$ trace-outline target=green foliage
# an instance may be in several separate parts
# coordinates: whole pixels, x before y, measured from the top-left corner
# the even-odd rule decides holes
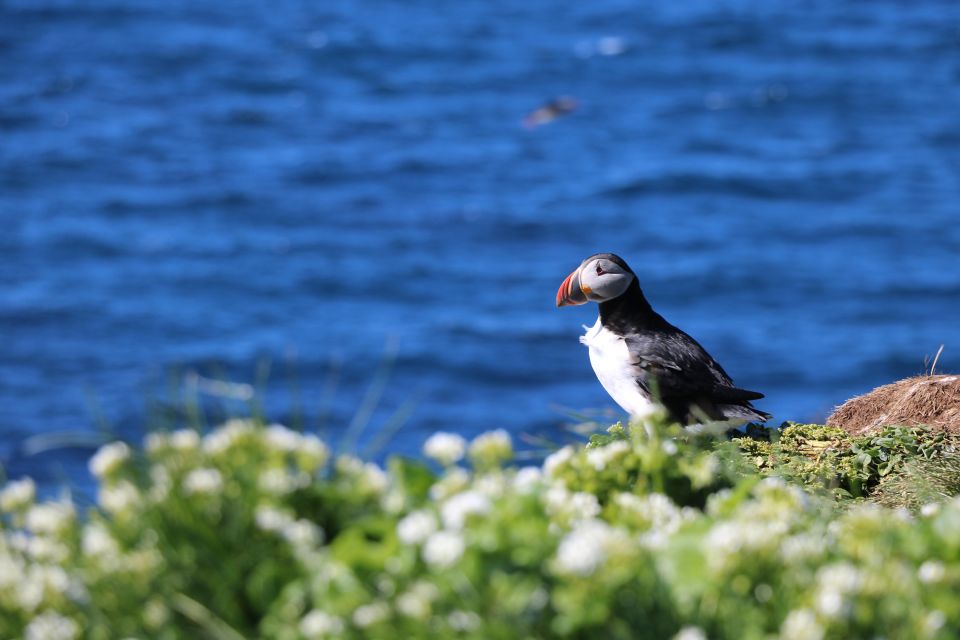
[[[779,431],[755,432],[749,437],[734,439],[739,448],[762,474],[785,477],[811,491],[820,492],[826,491],[841,499],[869,497],[884,478],[903,477],[906,461],[941,460],[956,455],[956,438],[942,432],[916,427],[888,426],[871,435],[852,437],[841,429],[821,425],[785,423]]]
[[[819,425],[787,425],[781,433],[754,429],[730,442],[709,432],[690,433],[654,415],[641,425],[616,425],[584,447],[568,446],[550,455],[540,467],[512,467],[513,443],[504,431],[489,432],[468,443],[456,434],[434,434],[423,450],[443,467],[439,473],[418,460],[392,459],[385,469],[346,454],[335,458],[316,437],[248,421],[232,421],[204,436],[188,430],[150,436],[142,453],[118,443],[105,446],[90,462],[99,483],[98,506],[80,516],[70,501],[36,503],[31,481],[10,482],[0,493],[0,637],[55,638],[398,638],[758,638],[953,638],[960,627],[960,499],[960,469],[950,438],[922,430],[889,428],[870,438],[855,438]],[[848,499],[851,494],[919,512]],[[828,495],[837,489],[847,497],[839,503]]]

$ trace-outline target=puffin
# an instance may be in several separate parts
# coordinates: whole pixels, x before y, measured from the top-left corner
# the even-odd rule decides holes
[[[614,401],[635,419],[647,416],[657,409],[657,403],[663,406],[671,418],[682,425],[700,425],[710,422],[725,422],[731,427],[749,422],[765,422],[771,415],[752,406],[751,402],[765,397],[762,393],[738,388],[717,361],[691,336],[668,322],[652,308],[642,292],[636,275],[623,259],[613,253],[599,253],[589,257],[562,282],[556,296],[557,307],[585,304],[591,301],[599,304],[599,318],[579,340],[588,347],[591,365],[601,384]]]

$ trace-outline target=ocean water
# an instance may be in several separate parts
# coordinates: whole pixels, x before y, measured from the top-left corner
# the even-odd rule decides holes
[[[504,427],[521,440],[566,438],[572,411],[615,418],[616,409],[597,382],[577,337],[595,318],[595,307],[553,308],[561,280],[590,253],[612,250],[629,260],[654,307],[705,345],[740,385],[768,395],[757,404],[781,420],[821,420],[839,401],[915,372],[945,343],[938,370],[960,370],[960,4],[950,1],[755,3],[709,0],[667,3],[470,0],[463,2],[178,2],[6,0],[0,10],[0,461],[12,476],[31,472],[46,482],[83,482],[90,446],[107,432],[137,440],[155,417],[156,397],[199,396],[208,407],[238,408],[247,387],[218,387],[209,380],[226,379],[264,389],[269,416],[319,431],[332,440],[388,453],[416,453],[426,435],[441,428],[469,435]],[[560,95],[575,98],[578,109],[540,127],[521,126],[528,113]]]

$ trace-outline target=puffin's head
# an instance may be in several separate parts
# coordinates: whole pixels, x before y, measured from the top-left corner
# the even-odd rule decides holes
[[[609,253],[601,253],[589,257],[563,281],[557,293],[556,302],[558,307],[583,304],[589,301],[602,302],[615,298],[623,294],[636,276],[629,267],[619,256]]]

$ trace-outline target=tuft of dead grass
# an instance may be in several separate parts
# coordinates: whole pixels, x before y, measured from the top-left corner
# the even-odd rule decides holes
[[[917,426],[924,425],[953,434],[960,434],[960,375],[925,375],[905,379],[879,387],[866,394],[852,398],[836,408],[827,420],[826,425],[841,428],[854,436],[872,433],[885,425]]]
[[[878,485],[870,496],[871,501],[892,508],[903,507],[915,512],[920,510],[925,504],[945,502],[960,493],[960,455],[956,452],[943,452],[940,456],[930,458],[916,457],[905,464],[901,472],[889,475],[881,479]]]

